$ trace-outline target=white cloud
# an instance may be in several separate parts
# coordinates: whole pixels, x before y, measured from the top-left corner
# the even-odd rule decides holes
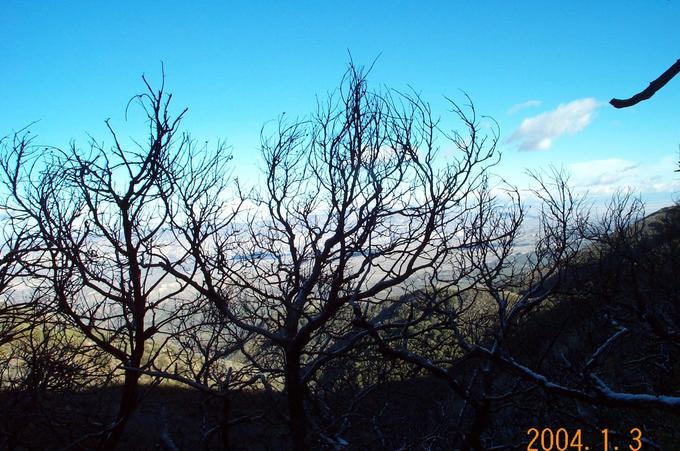
[[[572,181],[577,188],[585,188],[595,193],[613,192],[617,186],[638,176],[640,164],[632,161],[616,158],[609,159],[594,160],[569,164],[569,169],[572,175]]]
[[[651,161],[643,163],[616,158],[580,162],[569,165],[569,171],[571,175],[571,181],[576,188],[588,191],[593,194],[611,194],[619,188],[641,193],[672,193],[680,189],[680,181],[672,169],[673,158],[668,156],[656,161]]]
[[[520,103],[514,105],[508,109],[507,114],[511,115],[516,113],[522,110],[539,106],[543,103],[539,100],[528,100],[528,101]]]
[[[509,142],[518,142],[518,147],[522,150],[546,150],[551,147],[555,139],[564,134],[574,134],[582,130],[590,124],[596,110],[601,105],[593,98],[584,98],[561,104],[554,110],[537,115],[523,120],[521,126],[509,137]]]

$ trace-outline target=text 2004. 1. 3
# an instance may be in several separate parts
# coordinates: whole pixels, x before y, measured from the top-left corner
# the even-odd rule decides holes
[[[529,442],[527,446],[527,451],[640,451],[642,448],[642,431],[638,428],[632,428],[629,432],[629,438],[626,443],[625,438],[619,438],[615,443],[610,440],[609,430],[605,429],[601,430],[602,438],[601,444],[596,446],[585,443],[582,438],[582,432],[580,429],[569,431],[565,428],[561,428],[554,430],[550,428],[539,429],[535,428],[531,428],[526,432],[529,436]]]

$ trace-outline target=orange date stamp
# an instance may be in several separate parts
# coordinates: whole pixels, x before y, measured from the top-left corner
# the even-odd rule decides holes
[[[643,437],[641,429],[637,428],[629,429],[627,437],[621,437],[619,433],[616,441],[611,439],[609,429],[603,429],[600,431],[601,435],[601,443],[596,445],[584,443],[582,429],[570,430],[563,428],[554,429],[550,428],[537,429],[539,428],[530,428],[527,432],[529,439],[527,447],[527,451],[638,451],[642,450]]]

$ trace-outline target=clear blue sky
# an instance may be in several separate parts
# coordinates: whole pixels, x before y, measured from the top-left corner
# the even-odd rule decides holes
[[[652,99],[628,110],[615,110],[605,103],[613,96],[628,96],[638,91],[680,57],[680,0],[556,1],[519,1],[379,2],[214,2],[70,1],[2,0],[0,7],[0,137],[40,119],[33,129],[42,143],[65,146],[71,138],[85,146],[88,132],[99,139],[107,139],[103,121],[110,116],[113,125],[128,135],[137,135],[143,128],[124,121],[124,108],[130,97],[142,90],[141,73],[157,82],[163,60],[176,107],[190,107],[184,127],[196,138],[214,141],[221,137],[232,145],[239,170],[248,171],[255,166],[260,128],[281,113],[301,116],[313,110],[316,95],[323,95],[337,85],[351,52],[355,62],[368,65],[380,54],[370,79],[374,84],[403,89],[412,85],[446,118],[443,94],[462,101],[461,89],[470,95],[480,113],[493,116],[501,126],[504,162],[496,171],[521,184],[523,169],[562,165],[573,171],[574,182],[595,192],[609,192],[616,186],[631,185],[659,203],[678,196],[680,175],[674,172],[680,141],[680,79],[672,81]]]

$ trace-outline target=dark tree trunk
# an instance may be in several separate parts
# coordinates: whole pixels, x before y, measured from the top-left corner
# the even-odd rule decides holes
[[[226,450],[230,449],[230,428],[229,424],[231,411],[231,404],[230,395],[228,392],[224,392],[222,399],[222,417],[220,431],[220,438],[221,444],[223,449]]]
[[[480,396],[480,400],[475,407],[473,420],[465,436],[463,447],[464,450],[482,451],[485,449],[482,442],[482,436],[489,424],[491,419],[490,402],[487,396],[491,389],[493,364],[488,364],[482,370],[482,390]]]
[[[306,437],[306,423],[304,407],[304,385],[301,378],[300,359],[300,353],[296,351],[286,353],[285,375],[286,391],[290,421],[289,425],[292,442],[294,449],[300,451],[308,449]]]
[[[126,370],[123,388],[115,426],[111,430],[106,436],[102,445],[101,449],[105,451],[111,451],[115,450],[124,432],[127,423],[137,406],[138,396],[138,383],[140,375],[139,371]],[[139,366],[138,362],[135,366]]]
[[[478,451],[483,451],[484,447],[482,443],[482,435],[488,425],[490,418],[489,403],[484,399],[475,412],[475,417],[466,437],[466,449]]]
[[[113,451],[118,444],[128,421],[137,406],[138,396],[138,384],[140,372],[133,370],[140,367],[144,352],[145,338],[144,323],[146,300],[142,290],[142,279],[141,270],[138,260],[137,249],[133,243],[133,222],[130,217],[128,203],[121,207],[123,229],[130,268],[130,280],[132,284],[132,297],[133,301],[132,312],[132,319],[134,346],[127,366],[133,369],[126,369],[123,390],[118,414],[115,425],[106,438],[103,445],[104,451]]]

